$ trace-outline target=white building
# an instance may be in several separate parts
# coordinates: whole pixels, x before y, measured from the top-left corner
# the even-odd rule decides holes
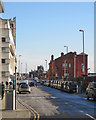
[[[14,77],[16,62],[17,64],[16,55],[16,17],[14,17],[13,20],[9,19],[4,19],[0,18],[0,81],[5,81],[3,82],[9,81],[7,82],[11,81],[12,77],[13,75]]]
[[[4,13],[4,7],[2,1],[3,0],[0,0],[0,13]]]

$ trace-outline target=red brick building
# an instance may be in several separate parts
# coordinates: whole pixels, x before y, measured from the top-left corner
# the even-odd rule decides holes
[[[84,74],[85,75],[89,74],[87,72],[87,61],[88,55],[86,54],[84,54],[85,58],[85,69],[86,70],[82,69],[83,63],[83,53],[77,55],[76,52],[70,52],[64,55],[64,53],[61,53],[61,56],[58,58],[54,59],[54,57],[52,54],[51,59],[49,65],[48,75],[48,79],[51,80],[59,79],[63,79],[63,80],[67,78],[73,78],[80,77]]]

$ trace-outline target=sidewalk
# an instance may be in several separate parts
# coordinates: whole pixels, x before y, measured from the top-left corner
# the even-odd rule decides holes
[[[31,117],[31,113],[22,105],[17,101],[16,100],[17,106],[16,104],[17,108],[17,109],[13,111],[14,110],[5,110],[5,97],[2,101],[1,99],[0,97],[0,120],[6,120],[4,119],[8,120],[12,120],[13,117],[13,120],[17,119],[20,120],[26,120],[24,119],[29,120],[30,120]]]

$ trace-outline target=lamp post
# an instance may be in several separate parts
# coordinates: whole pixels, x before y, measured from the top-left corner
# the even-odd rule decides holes
[[[85,61],[84,48],[84,30],[78,30],[83,33],[83,71],[82,69],[84,75],[85,73]]]
[[[21,61],[21,80],[22,78],[22,65],[23,63]]]
[[[68,54],[68,46],[63,46],[66,47],[66,51]]]
[[[46,79],[47,77],[47,60],[45,60],[46,64]]]
[[[46,72],[47,70],[47,60],[45,60],[46,64]]]
[[[67,67],[66,65],[67,69],[66,67],[67,71],[67,76],[66,76],[68,79],[68,65],[66,61]],[[66,51],[68,54],[68,46],[63,46],[66,47]],[[65,74],[65,73],[64,72],[64,74]]]
[[[19,60],[18,67],[18,71],[20,74],[20,57],[23,55],[19,55]]]

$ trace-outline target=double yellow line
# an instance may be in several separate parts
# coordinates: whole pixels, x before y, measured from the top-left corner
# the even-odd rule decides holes
[[[18,101],[22,104],[32,113],[33,113],[34,117],[34,120],[37,119],[35,120],[39,120],[40,117],[37,111],[35,110],[30,106],[24,102],[19,98],[18,97]]]

